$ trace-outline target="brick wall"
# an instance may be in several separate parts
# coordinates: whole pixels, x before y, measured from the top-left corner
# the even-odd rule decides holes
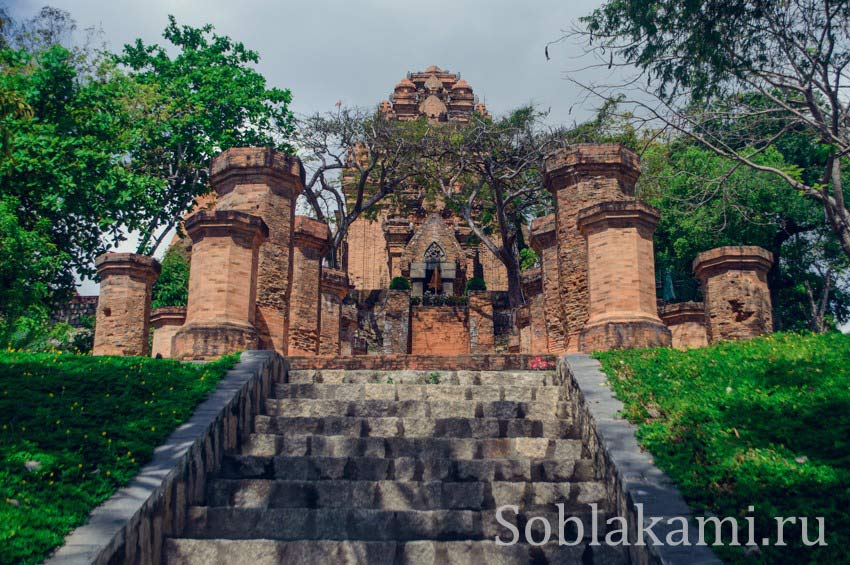
[[[416,306],[411,309],[411,354],[450,355],[461,355],[470,353],[470,340],[468,324],[468,309],[464,306]]]
[[[374,221],[361,217],[353,222],[348,231],[346,259],[348,275],[354,288],[359,290],[384,289],[388,288],[390,280],[388,269],[387,252],[385,235],[382,226],[382,216]]]

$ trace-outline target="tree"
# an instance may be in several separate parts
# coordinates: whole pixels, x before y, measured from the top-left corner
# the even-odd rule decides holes
[[[332,247],[328,257],[334,267],[339,267],[340,250],[350,227],[355,220],[365,214],[372,217],[418,175],[420,163],[419,156],[422,140],[426,128],[421,121],[405,122],[388,119],[379,111],[340,107],[336,112],[318,113],[298,120],[294,142],[297,146],[308,174],[303,193],[316,219],[328,222],[332,229]]]
[[[46,263],[50,268],[17,269],[9,272],[16,277],[13,287],[49,289],[47,296],[74,288],[74,274],[92,275],[92,256],[125,238],[123,226],[132,226],[139,214],[138,206],[149,186],[149,179],[128,167],[123,157],[135,143],[134,126],[141,117],[129,102],[136,91],[133,83],[115,69],[110,62],[95,55],[83,58],[58,44],[39,52],[8,49],[0,52],[0,91],[30,110],[4,112],[1,128],[8,132],[8,156],[0,160],[0,192],[10,227],[13,223],[10,216],[14,215],[16,228],[3,234],[3,245],[11,249],[26,243],[19,237],[38,242],[38,251],[32,259],[33,264]],[[45,292],[17,294],[23,302],[16,305],[6,304],[4,309],[26,309],[28,297],[46,299]]]
[[[625,99],[641,112],[641,117],[672,128],[729,161],[731,170],[742,166],[774,175],[785,183],[786,189],[802,193],[822,206],[825,221],[846,256],[850,257],[850,214],[845,206],[844,186],[850,150],[850,101],[845,94],[850,85],[850,4],[843,0],[709,0],[702,2],[681,2],[674,0],[611,0],[582,20],[582,26],[570,34],[586,40],[602,65],[620,70],[635,67],[639,76],[628,76],[617,88],[577,82],[608,101],[631,91]],[[781,146],[801,134],[817,148],[818,158],[809,164],[818,168],[818,175],[805,175],[799,166],[778,167],[761,162],[759,158],[769,147]]]
[[[557,146],[558,138],[542,127],[542,113],[529,105],[495,121],[475,113],[466,125],[437,124],[427,133],[424,158],[429,164],[426,173],[449,208],[463,218],[476,237],[500,260],[507,270],[509,302],[514,307],[523,304],[520,255],[522,228],[534,216],[541,215],[551,208],[551,200],[542,183],[542,167],[544,156]]]
[[[146,117],[138,126],[142,129],[138,142],[129,152],[132,170],[162,181],[150,187],[139,207],[145,212],[137,223],[139,234],[138,253],[153,254],[195,199],[209,190],[207,174],[210,160],[216,154],[233,146],[273,146],[291,152],[287,140],[293,129],[293,117],[288,107],[292,97],[289,90],[267,87],[265,78],[252,67],[259,61],[258,53],[227,37],[215,34],[211,25],[201,27],[179,26],[173,16],[169,16],[169,23],[163,35],[178,52],[174,57],[168,55],[171,50],[157,45],[146,45],[139,39],[115,58],[143,88],[136,100],[145,109]]]

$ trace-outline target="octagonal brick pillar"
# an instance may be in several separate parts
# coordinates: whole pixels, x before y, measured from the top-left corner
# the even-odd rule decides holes
[[[128,356],[149,356],[149,325],[152,285],[161,272],[161,264],[151,257],[132,253],[105,253],[96,258],[95,265],[100,281],[100,293],[96,313],[96,321],[92,354],[96,356],[103,355]]]
[[[331,234],[327,224],[304,216],[296,216],[293,234],[292,275],[292,286],[289,317],[289,339],[288,354],[292,356],[317,355],[321,332],[321,306],[322,260],[329,250]]]
[[[552,192],[555,205],[555,215],[559,277],[559,293],[562,307],[564,343],[567,353],[579,352],[579,335],[589,317],[588,285],[587,278],[588,266],[586,246],[577,224],[578,212],[584,208],[602,202],[628,199],[633,197],[635,184],[640,174],[639,155],[619,144],[576,144],[549,154],[544,163],[544,182],[547,189]]]
[[[344,271],[325,267],[322,271],[321,280],[321,309],[319,355],[337,356],[341,354],[342,348],[341,344],[343,331],[342,308],[343,301],[352,288],[347,275]],[[346,354],[350,356],[350,337],[349,339]]]
[[[578,213],[578,226],[587,241],[589,297],[589,317],[580,334],[579,346],[582,352],[616,349],[624,349],[669,346],[672,340],[670,331],[658,316],[655,283],[653,233],[659,219],[659,212],[647,204],[634,200],[598,203]]]
[[[186,312],[186,306],[175,306],[171,307],[162,307],[155,309],[151,313],[150,322],[153,327],[153,332],[151,356],[154,357],[170,358],[174,357],[173,341],[173,337],[185,322]]]
[[[304,169],[298,158],[270,147],[239,147],[226,150],[213,159],[210,171],[210,182],[218,194],[217,209],[242,211],[260,217],[268,228],[268,238],[260,245],[257,281],[255,324],[259,333],[259,348],[273,349],[282,354],[287,354],[291,285],[292,276],[293,230],[296,201],[304,186]]]
[[[699,254],[693,262],[694,274],[701,283],[704,300],[708,338],[711,343],[723,340],[736,340],[752,338],[772,332],[772,304],[766,276],[773,263],[772,253],[758,246],[727,246],[713,249]]]
[[[197,212],[185,220],[185,229],[192,242],[192,249],[186,322],[173,337],[174,357],[181,359],[204,360],[217,358],[225,354],[258,348],[258,332],[254,325],[256,313],[256,295],[259,246],[269,232],[262,218],[241,212],[228,210],[211,212],[205,211]]]

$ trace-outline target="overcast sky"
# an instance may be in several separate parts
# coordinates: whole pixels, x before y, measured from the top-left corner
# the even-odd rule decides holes
[[[576,88],[562,78],[566,70],[580,66],[574,57],[578,50],[562,44],[549,49],[553,60],[546,61],[543,47],[579,18],[601,4],[601,0],[474,0],[434,0],[414,3],[397,0],[346,1],[342,0],[263,1],[215,0],[1,0],[10,3],[13,15],[20,18],[35,13],[44,3],[69,11],[81,27],[100,26],[112,51],[139,37],[149,43],[165,43],[161,35],[170,13],[180,22],[197,26],[211,22],[218,32],[240,41],[261,54],[260,70],[272,85],[292,89],[294,111],[301,113],[331,109],[339,99],[348,105],[371,106],[388,97],[393,87],[408,71],[421,70],[432,64],[462,74],[492,113],[500,113],[531,101],[551,110],[552,122],[569,122],[589,116],[594,104],[577,105],[569,115],[570,108],[581,97]]]

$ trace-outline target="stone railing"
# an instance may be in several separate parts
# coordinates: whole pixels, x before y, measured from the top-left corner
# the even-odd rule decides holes
[[[647,564],[718,565],[722,563],[707,546],[697,546],[697,530],[691,519],[691,512],[677,489],[666,475],[654,465],[649,453],[640,449],[635,436],[636,427],[618,415],[624,406],[614,396],[598,361],[587,355],[577,354],[564,356],[559,359],[556,378],[567,390],[574,411],[573,415],[583,441],[603,479],[608,484],[612,507],[617,515],[626,517],[628,528],[630,562],[637,565]],[[646,525],[650,517],[662,519],[651,530],[663,542],[671,531],[679,532],[679,526],[669,524],[668,518],[683,517],[689,522],[688,545],[653,545],[648,535],[645,545],[636,545],[639,507]]]
[[[164,443],[155,450],[153,460],[141,469],[134,479],[91,513],[87,524],[77,529],[65,540],[65,544],[47,561],[51,564],[161,563],[164,537],[182,534],[189,506],[203,502],[207,476],[217,470],[226,451],[236,450],[252,431],[253,420],[275,383],[282,380],[284,360],[271,351],[247,351],[242,354],[239,363],[224,377],[210,397],[198,406],[190,419],[174,431]]]

